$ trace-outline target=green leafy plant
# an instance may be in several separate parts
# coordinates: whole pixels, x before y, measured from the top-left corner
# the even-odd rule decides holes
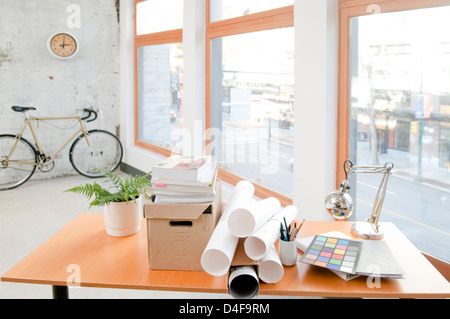
[[[89,199],[93,198],[90,204],[89,209],[93,206],[102,206],[107,205],[113,202],[127,202],[136,200],[141,195],[148,197],[148,188],[151,184],[151,182],[147,177],[152,173],[150,172],[142,176],[134,176],[130,175],[128,179],[108,171],[102,171],[108,179],[104,182],[112,185],[107,188],[103,187],[95,182],[92,184],[79,185],[65,191],[81,194]]]

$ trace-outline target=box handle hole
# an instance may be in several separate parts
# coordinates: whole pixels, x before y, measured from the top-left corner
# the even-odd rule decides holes
[[[192,227],[192,221],[170,221],[169,223],[171,227]]]

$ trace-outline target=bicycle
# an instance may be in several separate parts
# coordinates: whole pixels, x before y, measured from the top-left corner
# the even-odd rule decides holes
[[[69,152],[69,160],[75,171],[84,176],[91,178],[97,178],[105,175],[100,171],[113,171],[122,163],[123,149],[120,140],[110,132],[97,129],[87,130],[83,121],[90,122],[97,120],[98,113],[92,108],[83,108],[83,116],[59,117],[31,117],[27,112],[37,110],[33,107],[11,106],[12,110],[24,114],[25,118],[25,124],[17,134],[0,134],[0,191],[15,188],[27,182],[38,168],[43,172],[50,172],[55,166],[54,160],[63,149],[73,140]],[[31,125],[32,121],[49,121],[52,120],[76,120],[80,127],[52,156],[47,156],[42,149]],[[35,145],[23,137],[26,127],[30,129]]]

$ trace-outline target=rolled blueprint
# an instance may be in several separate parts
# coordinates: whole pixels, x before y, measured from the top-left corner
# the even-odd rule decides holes
[[[228,229],[227,222],[230,215],[234,210],[247,205],[253,201],[254,188],[253,184],[247,181],[240,181],[235,187],[228,203],[223,211],[222,215],[218,222],[214,231],[201,257],[201,264],[204,271],[213,276],[220,276],[225,275],[228,271],[236,249],[239,239],[232,234]]]
[[[229,281],[229,285],[228,289],[230,294],[235,298],[243,299],[247,299],[252,298],[258,294],[259,290],[259,280],[254,266],[242,266],[230,270]]]
[[[268,251],[266,255],[259,261],[259,278],[266,283],[276,283],[281,280],[284,274],[284,268],[282,264],[279,256],[274,245]]]
[[[285,207],[279,211],[269,220],[265,223],[253,233],[247,237],[244,243],[244,249],[247,256],[254,260],[259,260],[265,256],[269,249],[273,246],[276,241],[280,236],[280,223],[284,223],[284,217],[286,220],[286,222],[289,226],[297,216],[297,207],[293,205]]]
[[[249,236],[281,209],[281,205],[278,199],[272,197],[267,198],[241,208],[235,209],[230,215],[228,219],[228,227],[231,233],[237,237],[243,238]]]

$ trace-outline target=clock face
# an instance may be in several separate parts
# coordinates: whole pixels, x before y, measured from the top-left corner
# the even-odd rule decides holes
[[[77,50],[77,43],[76,39],[72,36],[66,33],[59,33],[53,36],[52,36],[50,40],[49,47],[52,52],[59,57],[66,58],[72,56]]]

